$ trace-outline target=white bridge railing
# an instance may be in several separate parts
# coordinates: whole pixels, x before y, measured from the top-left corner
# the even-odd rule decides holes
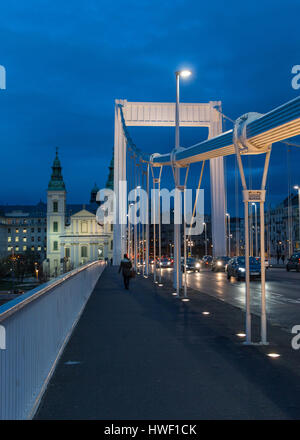
[[[0,307],[0,326],[1,334],[0,357],[0,419],[29,419],[33,416],[61,354],[93,290],[95,285],[105,266],[104,261],[96,261],[76,269],[24,294],[18,298]]]

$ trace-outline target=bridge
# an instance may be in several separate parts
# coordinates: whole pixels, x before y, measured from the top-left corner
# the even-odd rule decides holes
[[[259,200],[262,231],[264,223],[265,184],[272,144],[300,134],[300,97],[264,114],[246,114],[237,120],[233,130],[220,133],[221,114],[220,103],[183,105],[179,104],[133,103],[117,100],[115,111],[115,163],[116,223],[114,227],[114,263],[118,266],[122,253],[129,252],[139,273],[128,294],[124,293],[115,268],[106,267],[104,261],[94,261],[45,284],[0,307],[0,359],[1,419],[55,418],[194,418],[296,418],[299,414],[298,372],[290,347],[290,336],[270,325],[267,341],[265,274],[264,261],[261,257],[261,307],[259,316],[252,316],[249,272],[248,203]],[[128,196],[122,190],[121,182],[128,182],[128,190],[144,188],[149,195],[151,174],[153,182],[159,189],[162,166],[172,166],[175,188],[185,196],[186,176],[191,163],[210,160],[212,187],[213,236],[216,243],[219,232],[221,245],[216,252],[222,252],[224,244],[224,178],[222,157],[236,153],[243,187],[245,210],[245,253],[247,274],[245,288],[246,331],[243,337],[244,321],[242,311],[190,288],[187,295],[187,272],[181,280],[180,260],[181,236],[179,227],[174,228],[175,262],[173,281],[164,280],[164,287],[158,285],[156,265],[151,269],[149,262],[149,221],[142,225],[128,221]],[[155,154],[147,155],[137,148],[129,134],[129,125],[162,125],[179,127],[179,123],[188,126],[209,126],[209,139],[185,149],[180,148],[178,130],[175,150],[166,155]],[[265,166],[260,188],[248,188],[244,176],[242,156],[265,154]],[[282,358],[275,366],[272,356],[274,347],[280,347]],[[184,224],[183,246],[185,258],[187,230]],[[133,164],[133,171],[129,178],[126,168],[129,163]],[[260,248],[265,250],[264,233],[260,237]],[[181,171],[185,169],[185,182],[181,183]],[[252,340],[259,337],[260,345],[254,345]],[[153,204],[160,215],[160,205]],[[159,239],[158,255],[162,256]],[[245,336],[244,345],[239,342]]]

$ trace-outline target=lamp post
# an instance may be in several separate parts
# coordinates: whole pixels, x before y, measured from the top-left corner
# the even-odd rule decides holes
[[[252,203],[252,206],[256,207],[255,208],[255,255],[257,258],[258,254],[258,236],[257,219],[257,207],[256,203]]]
[[[298,190],[298,220],[299,222],[298,229],[299,227],[298,232],[298,243],[299,241],[298,245],[300,248],[300,186],[295,184],[294,189]]]
[[[180,224],[176,224],[174,221],[174,263],[175,268],[174,275],[174,285],[176,289],[177,296],[179,296],[179,292],[181,283],[181,251],[180,228]],[[180,77],[185,78],[189,77],[192,73],[188,70],[175,71],[176,83],[176,94],[175,117],[175,152],[179,149],[180,145],[179,128],[180,124],[179,105],[179,95]],[[175,167],[174,171],[175,189],[180,189],[180,168]],[[175,191],[175,199],[180,197],[177,190]],[[181,200],[177,200],[177,205],[175,200],[175,206],[179,207],[182,205],[178,202]],[[174,215],[174,219],[175,221],[175,213]]]
[[[230,234],[231,236],[230,227],[230,214],[228,213],[226,213],[227,220],[228,226],[228,255],[226,255],[230,257],[231,251],[231,243]]]
[[[204,224],[205,239],[205,255],[207,255],[207,225],[204,221],[203,226]]]

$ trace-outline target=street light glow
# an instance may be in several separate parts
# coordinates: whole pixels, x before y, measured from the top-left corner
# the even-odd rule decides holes
[[[294,189],[299,190],[299,186],[297,184],[296,186],[295,184]]]
[[[179,74],[182,78],[186,78],[190,76],[192,72],[189,70],[183,70],[179,72]]]

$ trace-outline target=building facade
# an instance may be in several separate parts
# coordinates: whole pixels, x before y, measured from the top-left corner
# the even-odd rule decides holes
[[[62,175],[62,169],[57,151],[52,168],[52,172],[47,191],[47,204],[41,201],[36,205],[0,205],[0,258],[5,258],[12,254],[24,254],[29,251],[35,252],[38,262],[43,263],[43,270],[46,275],[52,277],[90,261],[112,257],[112,224],[98,224],[96,220],[96,213],[99,207],[96,197],[99,189],[95,183],[90,195],[90,204],[67,204],[67,194],[65,185]],[[109,169],[110,173],[107,184],[111,188],[111,163]]]

